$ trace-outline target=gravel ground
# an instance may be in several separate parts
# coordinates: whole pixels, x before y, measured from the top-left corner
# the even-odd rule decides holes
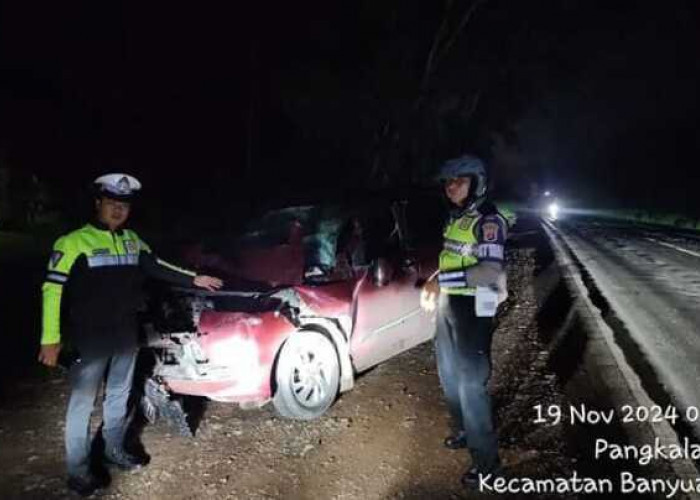
[[[153,459],[146,469],[128,473],[114,472],[110,488],[98,494],[105,498],[231,498],[252,499],[275,498],[303,499],[458,498],[478,498],[484,495],[463,491],[458,478],[470,463],[467,452],[446,450],[441,444],[449,429],[447,412],[439,386],[431,342],[409,351],[362,376],[353,390],[343,395],[323,418],[310,422],[289,421],[276,416],[271,408],[245,411],[233,405],[209,402],[195,438],[178,437],[165,421],[145,428],[141,440]],[[532,284],[536,268],[534,248],[510,249],[509,276],[511,296],[500,317],[493,350],[494,368],[492,387],[501,442],[502,455],[509,475],[533,478],[570,475],[574,459],[568,456],[563,428],[533,425],[534,404],[565,404],[554,374],[547,370],[547,352],[538,339],[535,296]],[[14,384],[0,410],[0,498],[64,498],[69,495],[64,486],[62,434],[68,388],[65,374],[45,371],[39,376]]]

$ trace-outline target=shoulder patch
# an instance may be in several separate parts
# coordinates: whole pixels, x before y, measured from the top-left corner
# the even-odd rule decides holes
[[[56,268],[59,263],[65,254],[62,251],[54,250],[51,255],[50,258],[50,264],[51,268]]]
[[[485,242],[494,242],[498,240],[499,226],[496,222],[487,222],[482,225],[483,238]]]

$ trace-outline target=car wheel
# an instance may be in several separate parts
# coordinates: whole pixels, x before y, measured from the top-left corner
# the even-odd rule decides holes
[[[307,420],[318,418],[332,405],[338,393],[340,370],[338,356],[334,345],[328,337],[315,331],[299,331],[292,335],[281,349],[275,375],[277,387],[273,400],[274,406],[282,416]]]

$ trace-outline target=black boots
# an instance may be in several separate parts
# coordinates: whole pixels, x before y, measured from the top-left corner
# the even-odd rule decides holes
[[[100,480],[95,476],[91,474],[82,475],[69,476],[67,482],[68,489],[83,497],[87,497],[91,495],[97,490],[105,486],[104,482]]]
[[[126,471],[133,470],[148,464],[148,460],[131,454],[120,448],[109,448],[105,450],[104,457],[104,461],[107,466],[112,465],[122,470]]]
[[[482,476],[485,478],[490,475],[491,479],[499,477],[503,477],[504,473],[502,468],[500,465],[488,472],[486,472],[481,470],[476,467],[472,467],[463,474],[461,478],[461,483],[466,489],[474,490],[478,488],[480,480]]]
[[[458,433],[458,434],[447,437],[444,441],[444,446],[449,449],[455,450],[458,449],[462,449],[467,447],[467,441],[466,434],[462,433]]]

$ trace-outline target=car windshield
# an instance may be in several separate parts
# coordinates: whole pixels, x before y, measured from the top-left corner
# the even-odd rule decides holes
[[[239,244],[246,247],[271,247],[285,244],[293,243],[295,238],[300,238],[303,249],[305,267],[319,266],[329,268],[335,266],[336,244],[343,225],[350,215],[349,211],[340,206],[326,205],[307,205],[305,206],[291,207],[270,211],[249,223],[239,239]]]

